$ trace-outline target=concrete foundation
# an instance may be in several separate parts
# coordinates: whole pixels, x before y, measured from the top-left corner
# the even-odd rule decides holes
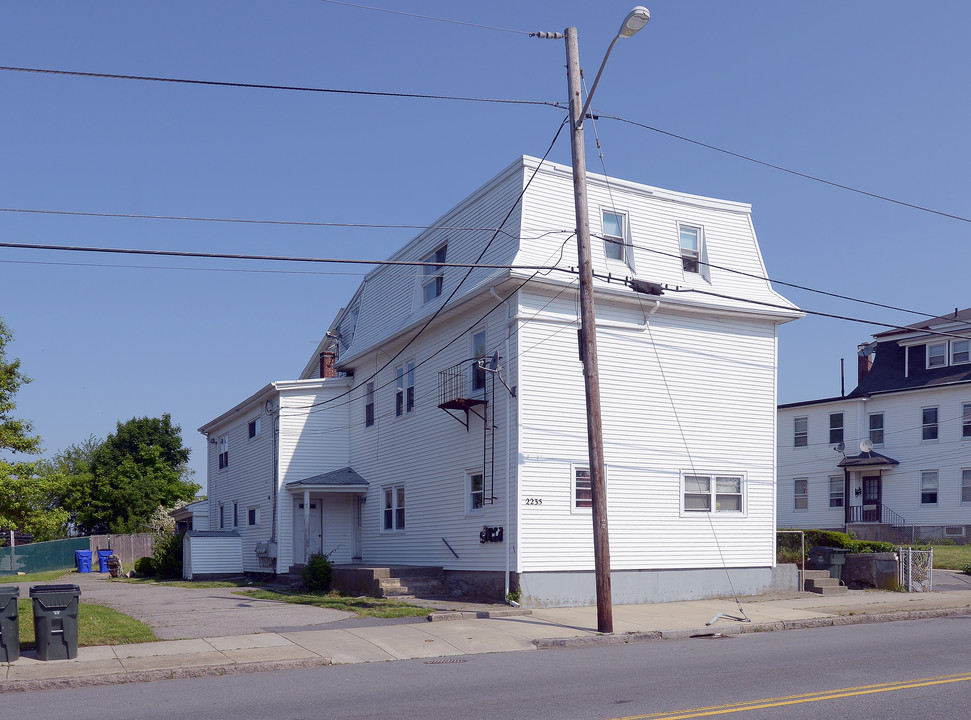
[[[716,569],[654,570],[615,570],[611,572],[612,599],[615,604],[641,604],[706,599],[730,596],[734,593],[740,596],[798,590],[798,568],[794,565],[780,565],[776,567]],[[595,577],[592,571],[520,573],[519,581],[522,607],[565,607],[594,605],[596,601]]]

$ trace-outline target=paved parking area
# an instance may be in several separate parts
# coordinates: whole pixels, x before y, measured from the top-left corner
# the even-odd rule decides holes
[[[108,580],[108,576],[98,573],[72,573],[55,582],[79,585],[82,601],[107,606],[136,618],[149,626],[159,639],[172,640],[248,634],[287,629],[321,629],[333,623],[356,615],[342,611],[255,599],[234,593],[235,588],[200,589],[151,584],[135,584]],[[20,584],[22,597],[29,597],[30,584]]]

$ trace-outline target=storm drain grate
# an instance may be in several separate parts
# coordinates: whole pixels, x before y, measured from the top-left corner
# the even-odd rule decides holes
[[[441,659],[426,660],[423,664],[435,664],[458,663],[464,663],[468,660],[464,658],[439,658]]]

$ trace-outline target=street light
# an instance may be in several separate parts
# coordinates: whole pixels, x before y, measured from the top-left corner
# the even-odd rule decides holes
[[[591,485],[593,534],[598,622],[598,632],[613,633],[611,591],[601,408],[596,335],[592,264],[590,242],[583,133],[582,123],[612,48],[619,38],[632,36],[646,25],[650,18],[648,10],[638,5],[626,16],[619,31],[607,50],[586,102],[580,111],[581,81],[576,27],[568,27],[565,32],[571,131],[571,142],[579,273],[581,326],[580,340],[586,400],[588,447]]]
[[[621,25],[620,29],[608,48],[599,69],[579,117],[578,125],[582,127],[588,109],[609,56],[618,39],[631,37],[647,25],[650,20],[650,12],[642,6],[637,6],[628,13]]]

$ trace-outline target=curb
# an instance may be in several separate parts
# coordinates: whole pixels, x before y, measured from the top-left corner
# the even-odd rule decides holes
[[[534,639],[532,643],[538,650],[616,645],[663,640],[675,640],[695,638],[716,638],[743,634],[853,625],[971,615],[971,608],[963,607],[853,615],[824,617],[731,626],[688,628],[673,630],[631,632],[619,635],[591,635],[576,637]]]
[[[332,664],[330,657],[233,664],[227,665],[135,671],[67,678],[56,678],[37,680],[13,680],[0,682],[0,695],[7,693],[76,688],[80,687],[113,685],[176,679],[188,679],[227,676],[261,672],[320,667]]]
[[[511,609],[490,610],[482,611],[439,611],[431,613],[426,617],[429,622],[436,622],[462,620],[477,619],[485,619],[532,615],[532,610],[526,609]]]

